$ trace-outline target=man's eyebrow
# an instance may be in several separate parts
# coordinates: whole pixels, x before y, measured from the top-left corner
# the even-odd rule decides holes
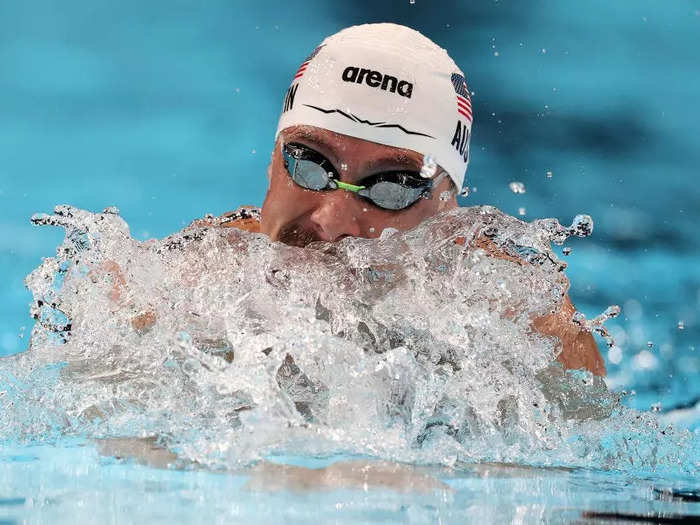
[[[392,153],[369,160],[363,164],[363,171],[373,173],[390,166],[395,169],[405,169],[413,171],[419,171],[421,167],[420,161],[401,152],[392,152]]]
[[[413,171],[420,171],[422,163],[421,160],[416,159],[401,151],[390,151],[383,155],[364,161],[357,172],[366,174],[361,178],[365,178],[386,169],[408,170]],[[318,135],[308,132],[300,132],[292,135],[289,139],[290,142],[296,141],[300,141],[319,148],[319,152],[325,155],[332,162],[338,161],[340,157],[337,153],[337,151],[333,144],[333,140],[328,140],[322,135]]]
[[[335,150],[330,143],[322,137],[306,132],[308,133],[299,133],[298,135],[294,135],[290,137],[290,141],[294,141],[298,140],[309,143],[312,145],[319,147],[326,152],[330,154],[335,155]]]

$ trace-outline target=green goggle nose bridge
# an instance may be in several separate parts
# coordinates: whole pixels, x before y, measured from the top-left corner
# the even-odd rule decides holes
[[[340,189],[357,193],[366,188],[365,186],[360,186],[347,183],[341,181],[337,181],[333,180],[334,184]]]
[[[403,171],[395,171],[377,174],[369,177],[365,185],[358,185],[344,182],[339,180],[338,173],[332,163],[319,153],[305,145],[293,143],[283,145],[282,150],[285,166],[290,176],[295,183],[303,188],[318,191],[341,189],[355,193],[359,196],[367,199],[379,207],[389,210],[399,210],[407,208],[421,198],[430,198],[434,181],[430,179],[422,179],[418,173]],[[435,182],[442,178],[442,173]]]

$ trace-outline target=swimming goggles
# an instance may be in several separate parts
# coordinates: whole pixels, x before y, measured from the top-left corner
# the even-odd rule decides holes
[[[307,146],[295,142],[282,145],[282,150],[285,166],[293,181],[303,188],[316,191],[323,191],[341,189],[352,192],[381,208],[389,210],[401,210],[407,208],[422,198],[430,198],[432,189],[447,172],[442,173],[434,180],[421,177],[419,172],[401,170],[384,172],[372,175],[362,180],[360,186],[340,181],[339,172],[328,159],[318,152]]]

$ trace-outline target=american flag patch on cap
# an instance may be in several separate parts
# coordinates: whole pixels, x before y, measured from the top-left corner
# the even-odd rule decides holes
[[[465,78],[460,74],[454,72],[451,76],[451,80],[457,97],[457,111],[471,122],[473,121],[472,112],[472,107],[468,87]]]
[[[308,65],[312,59],[316,56],[323,46],[323,43],[314,49],[314,50],[305,60],[301,65],[297,71],[295,75],[293,81],[303,76],[304,72],[305,72]]]

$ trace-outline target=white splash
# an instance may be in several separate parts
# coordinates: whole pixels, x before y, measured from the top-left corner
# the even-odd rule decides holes
[[[183,459],[214,468],[249,463],[273,452],[365,454],[394,460],[454,465],[459,462],[494,461],[624,468],[631,461],[640,468],[682,468],[688,435],[673,431],[661,438],[654,417],[622,409],[600,379],[583,372],[565,372],[554,361],[559,350],[556,340],[538,335],[530,329],[531,319],[557,310],[568,289],[564,268],[549,244],[581,229],[561,227],[553,218],[527,224],[489,207],[459,208],[431,219],[409,232],[392,231],[378,239],[347,238],[336,244],[316,243],[304,249],[272,242],[265,236],[232,229],[195,226],[161,240],[136,241],[115,208],[97,214],[61,205],[50,215],[35,215],[33,223],[65,227],[66,236],[55,257],[46,259],[26,280],[34,298],[31,314],[37,319],[28,352],[0,361],[0,438],[43,440],[59,435],[98,437],[153,436]],[[597,330],[613,310],[591,321],[577,320],[589,329]]]

